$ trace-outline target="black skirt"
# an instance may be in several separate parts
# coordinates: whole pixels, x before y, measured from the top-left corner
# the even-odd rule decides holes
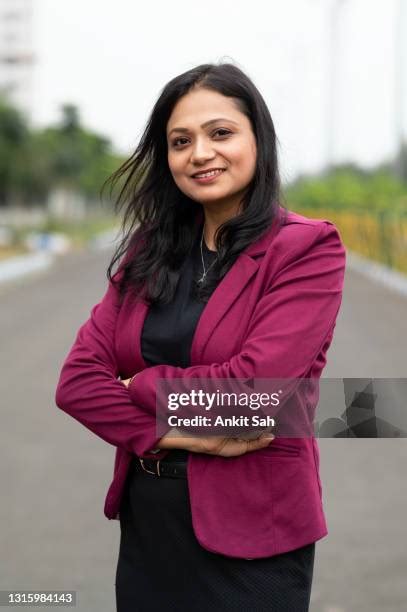
[[[315,552],[315,543],[281,554],[265,558],[251,560],[231,558],[208,551],[199,544],[193,532],[187,479],[181,479],[158,477],[143,471],[137,459],[133,459],[127,480],[120,510],[120,547],[115,582],[117,612],[209,612],[307,612],[309,607]]]

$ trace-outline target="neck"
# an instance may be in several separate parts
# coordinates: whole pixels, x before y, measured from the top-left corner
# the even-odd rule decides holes
[[[230,209],[224,210],[226,209],[219,210],[219,208],[211,208],[205,205],[204,210],[204,224],[203,228],[204,234],[204,239],[207,246],[210,250],[216,251],[216,247],[214,238],[217,229],[224,223],[238,214],[238,210],[236,206],[231,206]]]

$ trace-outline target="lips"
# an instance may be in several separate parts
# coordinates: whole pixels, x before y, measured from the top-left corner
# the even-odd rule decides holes
[[[204,171],[200,171],[192,175],[191,174],[192,178],[200,178],[213,175],[213,173],[220,173],[226,170],[224,169],[226,168],[210,168]]]

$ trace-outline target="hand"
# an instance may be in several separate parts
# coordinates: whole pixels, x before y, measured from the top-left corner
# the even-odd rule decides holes
[[[167,434],[162,437],[157,447],[161,449],[183,449],[188,451],[228,457],[239,456],[268,446],[275,436],[269,432],[265,431],[256,438],[229,438],[221,436],[199,437],[175,437]],[[127,387],[135,376],[120,381]]]
[[[192,452],[202,453],[227,457],[239,456],[255,450],[267,447],[275,436],[269,432],[265,432],[257,438],[252,439],[238,438],[226,438],[222,436],[198,437],[182,437],[166,434],[157,445],[158,448],[170,450],[176,448],[186,450]]]
[[[274,438],[274,435],[267,432],[256,438],[226,438],[219,436],[203,438],[199,438],[198,441],[201,445],[201,449],[199,452],[226,457],[239,456],[268,446]]]
[[[121,382],[127,387],[130,383],[130,382],[134,377],[134,376],[127,379],[123,380],[121,378]]]

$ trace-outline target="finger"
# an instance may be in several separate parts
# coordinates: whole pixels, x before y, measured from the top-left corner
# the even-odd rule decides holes
[[[266,436],[260,437],[256,439],[246,441],[248,442],[247,447],[247,451],[251,451],[266,447],[272,442],[274,438],[274,434],[267,434],[267,438]]]

